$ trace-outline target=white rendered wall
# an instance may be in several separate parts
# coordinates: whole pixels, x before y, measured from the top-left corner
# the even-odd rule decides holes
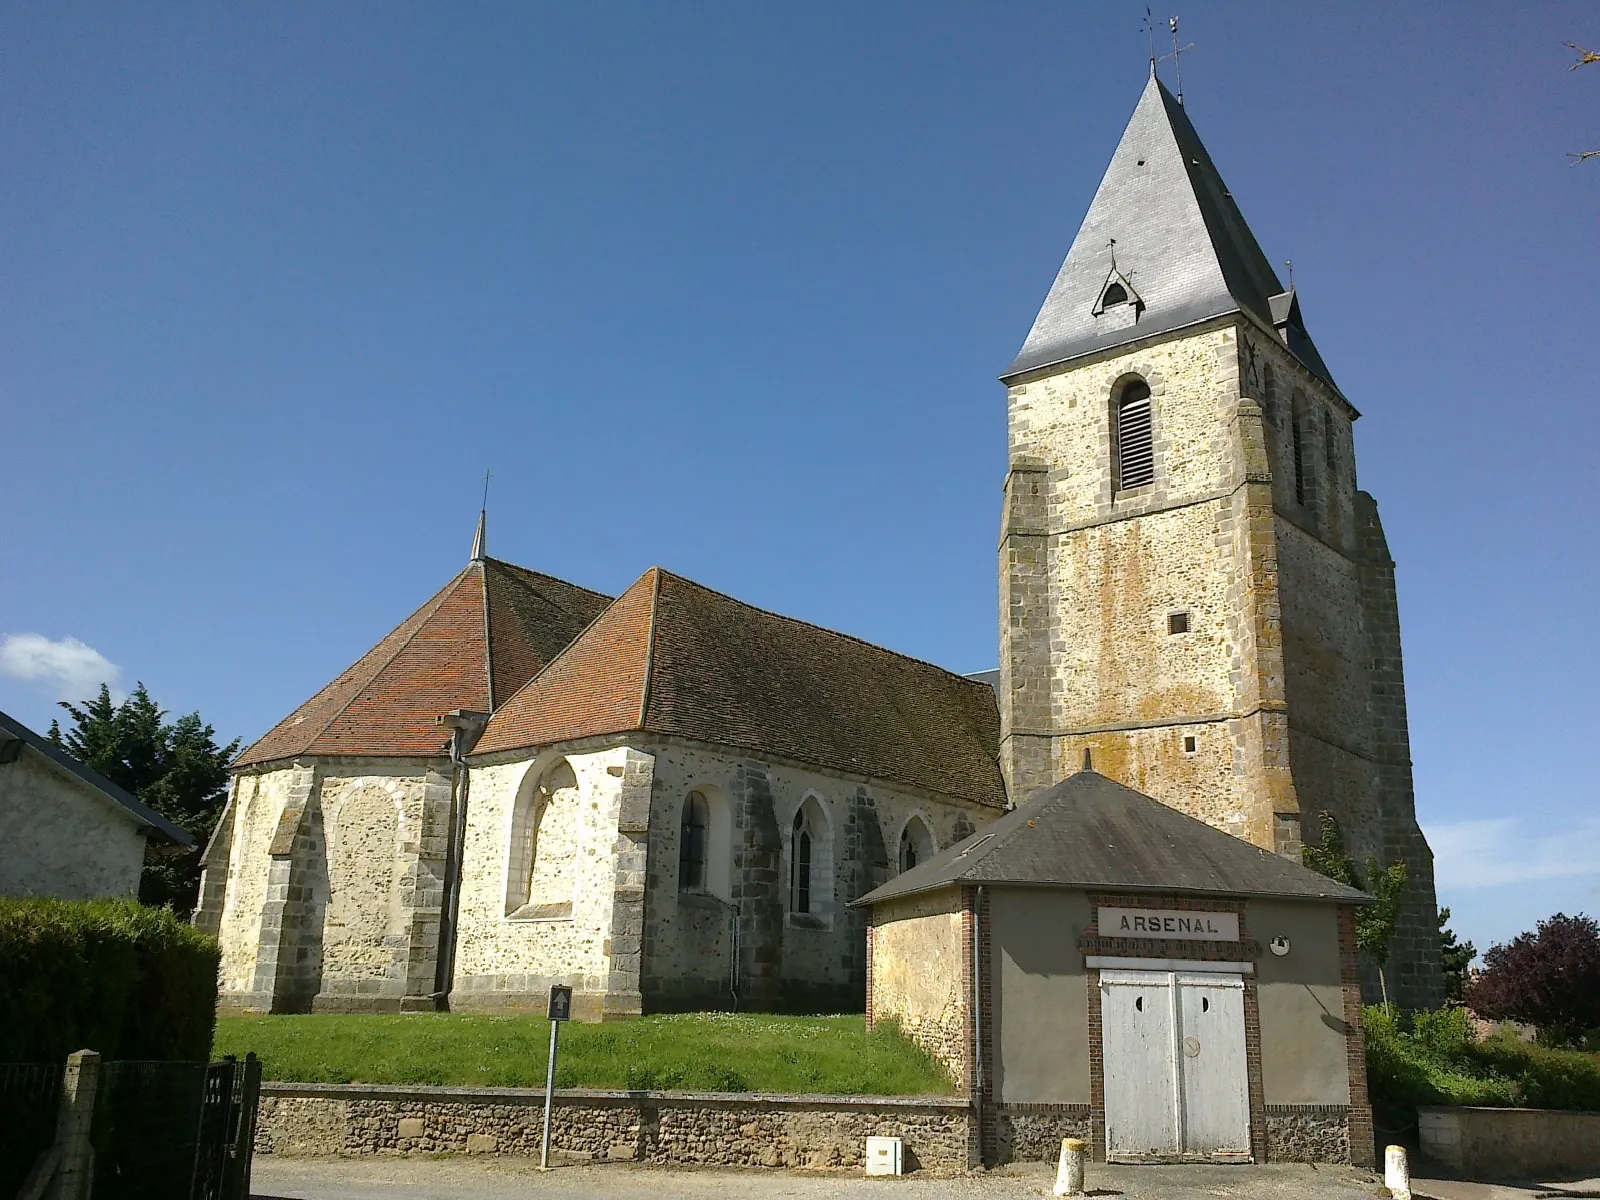
[[[136,895],[143,864],[146,836],[134,817],[116,802],[27,745],[16,762],[0,766],[0,896],[37,895],[73,899]]]

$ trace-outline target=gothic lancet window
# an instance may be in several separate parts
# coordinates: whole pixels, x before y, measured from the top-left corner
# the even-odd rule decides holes
[[[1305,450],[1304,416],[1302,400],[1297,391],[1292,398],[1291,415],[1291,440],[1295,497],[1298,504],[1305,505],[1307,501],[1307,464]]]
[[[793,830],[790,870],[790,910],[801,915],[812,913],[812,887],[813,855],[815,838],[808,805],[803,805],[796,815]]]
[[[679,888],[684,891],[702,891],[706,889],[710,814],[707,799],[700,791],[693,791],[686,797],[683,809],[680,833]]]
[[[1150,387],[1143,381],[1136,379],[1124,384],[1113,406],[1113,486],[1115,491],[1127,491],[1150,484],[1154,479],[1153,436]]]

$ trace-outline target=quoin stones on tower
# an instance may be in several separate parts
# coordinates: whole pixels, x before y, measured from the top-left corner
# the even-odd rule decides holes
[[[1074,772],[1090,749],[1096,770],[1266,849],[1297,859],[1326,811],[1337,820],[1354,857],[1406,862],[1411,886],[1390,955],[1389,990],[1404,1005],[1434,1004],[1441,999],[1432,857],[1415,818],[1394,570],[1373,497],[1358,489],[1352,427],[1357,415],[1306,331],[1295,290],[1280,283],[1181,105],[1153,73],[1021,351],[1008,370],[1009,456],[1000,551],[1001,763],[1014,803]]]

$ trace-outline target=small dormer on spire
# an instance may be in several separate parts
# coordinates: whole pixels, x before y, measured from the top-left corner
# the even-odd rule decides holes
[[[1116,239],[1109,239],[1110,260],[1109,271],[1100,288],[1092,312],[1097,318],[1109,310],[1126,305],[1132,310],[1134,321],[1143,312],[1145,305],[1128,276],[1118,267],[1116,259]]]

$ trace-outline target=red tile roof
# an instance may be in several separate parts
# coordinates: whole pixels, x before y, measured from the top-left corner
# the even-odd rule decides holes
[[[998,714],[992,687],[839,633],[764,611],[654,567],[635,583],[550,665],[496,711],[475,749],[479,754],[541,746],[597,735],[640,731],[683,737],[787,758],[1002,807],[1006,797],[998,763]]]
[[[449,734],[435,723],[438,716],[457,707],[490,712],[554,659],[610,602],[607,596],[498,560],[474,560],[446,586],[351,667],[242,753],[234,766],[248,766],[302,755],[429,756],[442,754]]]

